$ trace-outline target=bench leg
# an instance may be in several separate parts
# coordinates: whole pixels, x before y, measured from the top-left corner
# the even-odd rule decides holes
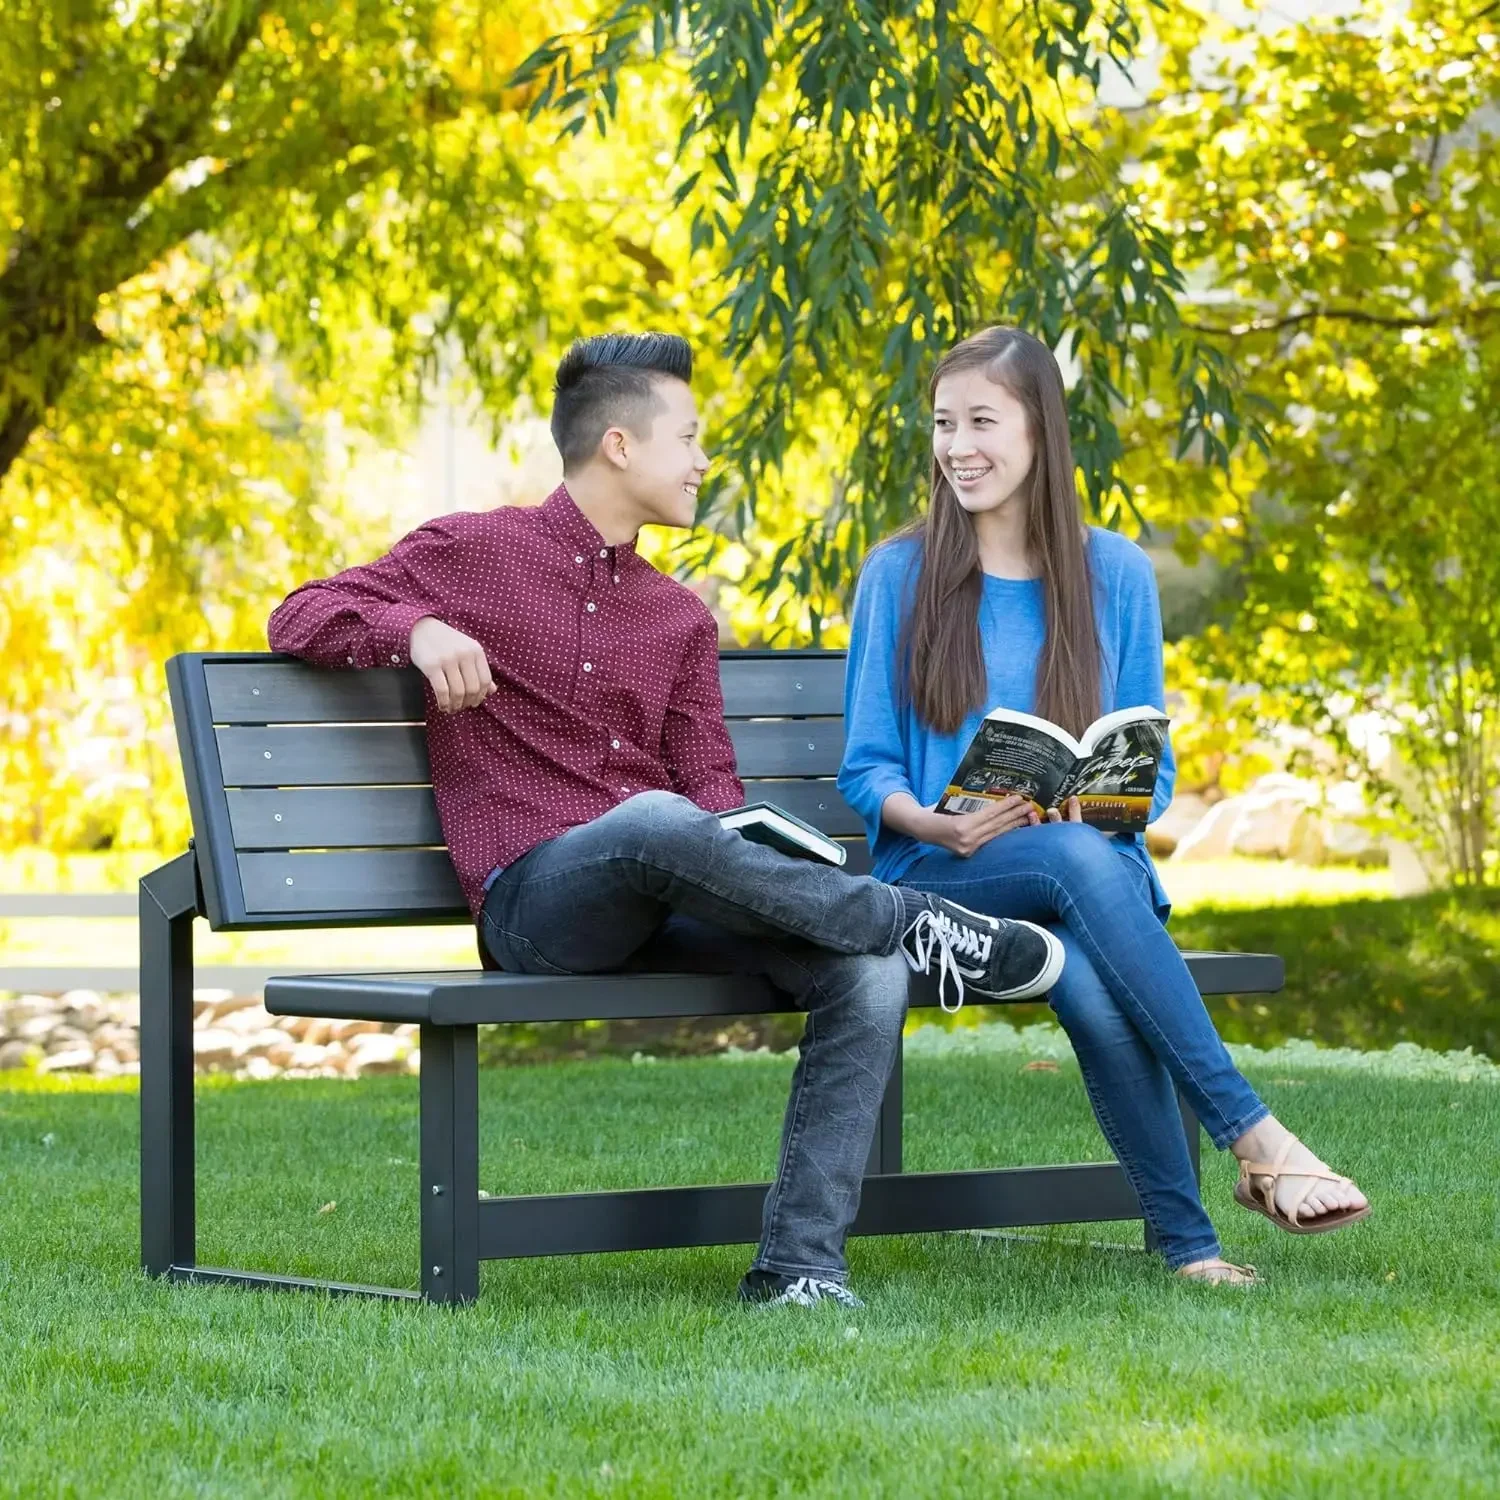
[[[143,1268],[151,1275],[167,1275],[174,1267],[189,1268],[195,1263],[194,1065],[193,1042],[193,922],[198,908],[195,857],[189,852],[141,879],[139,917],[140,968],[141,1252]]]
[[[903,1065],[902,1050],[899,1043],[895,1060],[878,1115],[876,1129],[865,1171],[867,1176],[874,1175],[896,1174],[902,1171],[903,1079]]]
[[[1179,1088],[1177,1095],[1180,1117],[1195,1181],[1201,1186],[1201,1135],[1199,1122],[1185,1094]],[[1145,1226],[1145,1249],[1149,1252],[1160,1250],[1159,1240],[1148,1222]]]
[[[423,1024],[421,1028],[420,1117],[422,1295],[429,1301],[456,1303],[473,1300],[478,1295],[478,1098],[477,1027]]]

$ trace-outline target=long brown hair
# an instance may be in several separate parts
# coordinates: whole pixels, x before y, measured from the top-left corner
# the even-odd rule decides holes
[[[1035,455],[1025,487],[1027,553],[1038,567],[1044,595],[1046,638],[1037,669],[1034,711],[1079,735],[1100,712],[1100,650],[1094,614],[1089,564],[1068,428],[1065,391],[1056,360],[1045,344],[1018,329],[996,326],[977,333],[952,348],[936,366],[928,393],[934,402],[939,381],[956,371],[976,369],[1009,392],[1025,408]],[[978,623],[983,579],[973,519],[962,508],[933,455],[928,513],[894,535],[921,539],[920,567],[911,610],[901,633],[897,662],[905,661],[904,691],[923,721],[943,734],[955,732],[970,711],[986,705],[987,678]]]

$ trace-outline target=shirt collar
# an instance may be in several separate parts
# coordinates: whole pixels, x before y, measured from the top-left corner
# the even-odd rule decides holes
[[[591,555],[610,550],[598,530],[578,506],[564,484],[560,484],[541,506],[541,514],[550,531],[565,545]],[[632,540],[617,544],[613,549],[618,560],[625,554],[635,556],[637,544]]]

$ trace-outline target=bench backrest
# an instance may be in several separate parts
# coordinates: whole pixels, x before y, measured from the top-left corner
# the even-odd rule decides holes
[[[468,921],[469,916],[447,857],[430,784],[421,678],[412,668],[330,672],[272,654],[195,653],[173,657],[167,668],[207,916],[215,930]],[[772,800],[849,845],[849,870],[863,872],[870,867],[861,823],[832,784],[843,752],[843,652],[762,650],[722,652],[721,671],[727,719],[748,801]]]

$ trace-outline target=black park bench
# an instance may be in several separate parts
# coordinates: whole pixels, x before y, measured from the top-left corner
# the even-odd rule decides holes
[[[471,921],[445,852],[430,787],[421,678],[414,670],[324,671],[268,654],[190,654],[172,658],[167,672],[195,834],[189,850],[143,878],[140,888],[142,1259],[147,1272],[186,1282],[363,1293],[453,1303],[477,1297],[481,1260],[755,1242],[767,1183],[480,1198],[478,1183],[478,1025],[562,1020],[730,1016],[787,1011],[786,1000],[761,979],[667,974],[536,977],[472,970],[271,978],[265,1004],[275,1014],[420,1024],[420,1293],[198,1266],[195,1251],[193,923],[202,916],[215,932]],[[833,785],[843,749],[841,652],[730,651],[720,658],[726,713],[749,800],[773,800],[848,844],[851,872],[870,867],[862,826]],[[899,1058],[878,1120],[855,1235],[1139,1219],[1139,1203],[1115,1162],[914,1174],[902,1172],[902,1072]],[[1283,986],[1283,962],[1276,956],[1193,952],[1186,959],[1202,994],[1272,992]],[[913,976],[912,1006],[938,1003],[932,979]],[[1197,1167],[1198,1124],[1184,1104],[1183,1121]]]

